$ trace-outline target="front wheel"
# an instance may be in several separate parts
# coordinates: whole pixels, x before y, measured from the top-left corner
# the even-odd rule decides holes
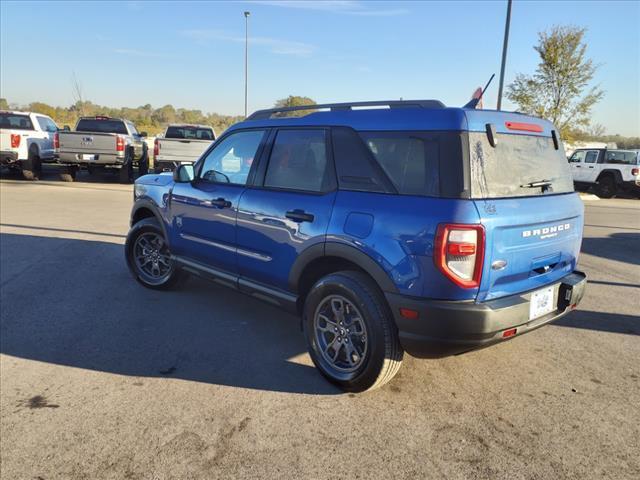
[[[403,351],[398,339],[397,329],[393,321],[385,298],[375,283],[365,274],[353,271],[344,271],[328,275],[319,280],[312,288],[305,301],[303,325],[310,355],[315,365],[325,377],[345,390],[357,392],[378,388],[393,378],[400,368],[403,356]]]
[[[168,289],[174,287],[183,279],[185,274],[173,262],[169,248],[160,225],[154,218],[145,218],[136,223],[129,232],[125,244],[125,255],[128,266],[137,281],[147,288],[158,289]]]

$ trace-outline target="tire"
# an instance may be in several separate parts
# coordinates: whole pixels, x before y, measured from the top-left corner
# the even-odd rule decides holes
[[[35,148],[30,148],[28,155],[28,160],[25,162],[23,162],[22,174],[25,179],[32,181],[40,179],[42,172],[42,165],[41,160]]]
[[[617,185],[614,178],[610,175],[606,175],[599,180],[596,188],[596,192],[599,197],[604,198],[610,198],[614,197],[617,193]]]
[[[143,154],[141,159],[139,160],[138,165],[138,176],[143,176],[148,174],[149,172],[149,163],[148,150],[145,143],[143,150]]]
[[[391,380],[399,370],[404,353],[399,341],[396,327],[383,294],[373,280],[364,273],[352,271],[342,271],[322,277],[312,288],[306,298],[303,315],[303,328],[310,355],[315,365],[327,379],[346,391],[357,392],[376,389]]]
[[[125,244],[125,256],[128,267],[136,280],[144,286],[151,289],[164,290],[174,288],[184,280],[186,273],[176,267],[173,261],[163,232],[156,218],[145,218],[136,223],[129,231]],[[154,274],[157,268],[158,274]]]
[[[133,182],[133,161],[131,149],[129,148],[126,152],[124,162],[120,169],[118,174],[120,183],[125,184],[129,184]]]
[[[70,166],[66,168],[64,172],[60,174],[60,179],[65,182],[74,182],[76,179],[77,174],[79,167],[75,166]]]

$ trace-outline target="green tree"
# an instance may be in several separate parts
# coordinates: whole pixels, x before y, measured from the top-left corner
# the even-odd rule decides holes
[[[298,96],[293,96],[291,95],[286,98],[282,99],[276,101],[275,106],[276,108],[289,107],[304,106],[311,105],[316,105],[316,102],[312,99],[308,97]],[[306,115],[316,110],[310,108],[309,109],[287,112],[283,112],[274,116],[281,117],[289,117],[302,116]]]
[[[4,98],[0,98],[0,110],[7,110],[9,109],[9,105],[7,100]]]
[[[547,31],[539,33],[539,43],[534,48],[540,57],[540,64],[533,75],[518,74],[513,83],[508,86],[506,96],[509,100],[518,105],[518,110],[550,120],[559,128],[561,137],[565,140],[572,140],[573,132],[589,126],[591,109],[605,94],[598,86],[587,88],[598,68],[586,55],[586,45],[583,41],[586,29],[569,26],[556,26]]]

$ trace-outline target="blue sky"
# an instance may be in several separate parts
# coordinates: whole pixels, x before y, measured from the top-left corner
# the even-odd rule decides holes
[[[309,96],[319,102],[385,99],[437,98],[449,105],[463,105],[477,86],[484,84],[492,73],[499,73],[506,2],[369,2],[347,1],[309,2],[39,2],[41,3],[1,1],[0,8],[0,94],[11,102],[22,104],[37,100],[60,106],[73,103],[71,79],[74,70],[88,100],[111,106],[166,105],[227,114],[242,114],[244,106],[244,10],[250,10],[250,110],[272,106],[275,100],[291,94]],[[604,99],[593,111],[593,122],[603,124],[608,132],[640,136],[640,1],[585,1],[563,2],[514,0],[506,80],[507,84],[518,72],[531,73],[539,61],[532,47],[537,42],[537,32],[558,23],[587,27],[588,55],[601,65],[594,81],[607,91]],[[486,106],[495,106],[498,85],[497,77],[486,94]]]

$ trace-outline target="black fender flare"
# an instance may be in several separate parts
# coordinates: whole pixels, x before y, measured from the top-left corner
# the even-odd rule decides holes
[[[133,205],[130,217],[130,227],[134,226],[134,219],[137,212],[143,209],[149,210],[153,215],[159,223],[166,241],[169,243],[170,241],[166,227],[165,221],[159,211],[157,205],[153,202],[149,200],[145,199],[138,199]]]
[[[617,185],[618,184],[622,184],[623,180],[622,175],[620,171],[616,169],[604,169],[599,173],[597,181],[598,183],[604,175],[612,175]]]
[[[387,272],[374,260],[369,256],[356,248],[349,245],[337,242],[327,242],[313,245],[305,250],[298,256],[291,269],[289,274],[288,283],[290,291],[298,293],[298,287],[301,276],[307,266],[313,261],[323,257],[335,257],[344,259],[357,265],[364,271],[371,276],[381,289],[386,292],[397,293],[398,289]]]

